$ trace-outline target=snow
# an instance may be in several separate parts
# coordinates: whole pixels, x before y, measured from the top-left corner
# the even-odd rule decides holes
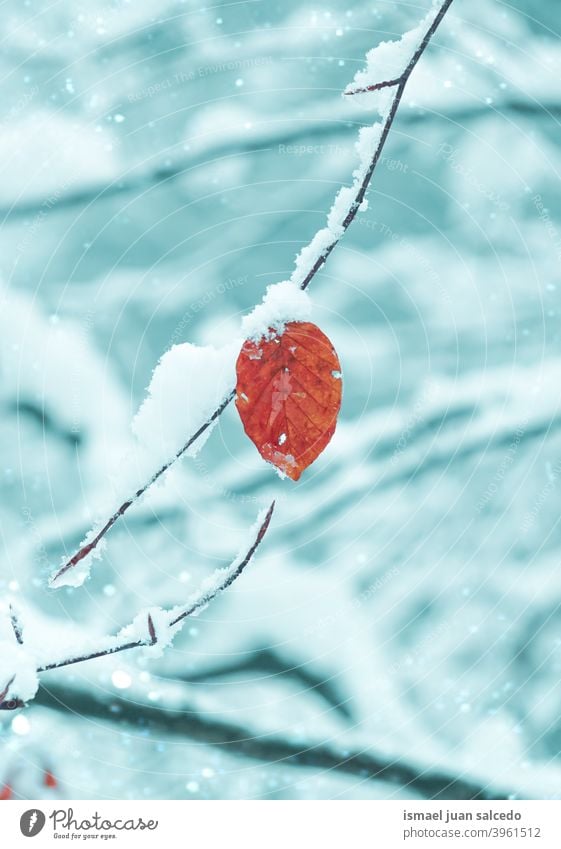
[[[203,580],[197,591],[190,596],[186,603],[175,608],[172,612],[172,618],[187,610],[192,611],[189,616],[198,616],[216,595],[229,585],[239,567],[246,557],[249,550],[255,542],[259,532],[268,512],[268,508],[260,511],[255,521],[246,533],[235,558],[227,567],[218,568],[209,576]]]
[[[296,286],[300,286],[317,260],[325,254],[327,250],[340,235],[340,228],[338,224],[335,231],[328,227],[319,230],[314,236],[309,244],[303,248],[297,256],[295,262],[295,268],[290,278],[290,282]],[[340,217],[340,211],[337,216]]]
[[[170,622],[172,618],[169,611],[164,610],[160,607],[150,607],[144,609],[137,614],[132,623],[121,630],[115,639],[116,644],[126,641],[132,641],[139,640],[147,643],[142,650],[145,657],[156,658],[162,656],[166,648],[170,646],[183,623],[171,626]],[[149,622],[150,616],[155,634],[155,644],[149,644],[151,637]]]
[[[369,127],[361,127],[355,147],[360,163],[353,173],[353,184],[349,187],[342,187],[337,194],[327,217],[327,226],[316,233],[309,244],[300,251],[295,260],[295,269],[289,281],[296,287],[300,286],[315,263],[340,239],[344,232],[343,224],[348,214],[353,207],[365,176],[370,166],[381,136],[384,120]],[[380,113],[385,121],[390,103],[385,92],[377,92]],[[366,212],[369,202],[364,198],[359,207],[360,212]]]
[[[112,652],[126,642],[143,642],[142,653],[145,657],[156,658],[161,657],[189,618],[198,616],[208,605],[214,597],[231,584],[236,577],[238,570],[257,538],[260,529],[269,510],[264,508],[258,515],[255,521],[244,535],[237,555],[228,566],[216,569],[200,582],[198,589],[189,596],[186,602],[167,610],[159,606],[145,607],[136,615],[131,623],[120,630],[116,635],[106,636],[86,633],[76,627],[54,630],[48,620],[36,614],[32,616],[26,613],[25,618],[29,625],[25,630],[26,642],[31,648],[32,658],[17,645],[13,646],[7,641],[0,643],[10,649],[5,653],[7,669],[12,668],[16,655],[23,665],[25,656],[30,658],[28,665],[35,675],[35,669],[67,659],[88,655],[99,651]],[[9,626],[6,608],[0,622],[3,629],[0,634],[9,631]],[[170,623],[186,611],[188,615],[175,624]],[[149,644],[152,638],[149,616],[155,636],[154,644]]]
[[[242,331],[244,339],[259,341],[260,338],[268,336],[270,331],[281,333],[288,321],[305,321],[310,318],[312,310],[312,303],[307,293],[303,291],[291,281],[284,281],[276,284],[269,285],[261,303],[242,319]]]
[[[137,492],[165,465],[169,464],[192,436],[206,423],[236,385],[235,364],[244,339],[239,338],[220,348],[183,343],[172,346],[161,358],[153,373],[145,399],[133,420],[131,428],[136,441],[135,447],[125,455],[117,466],[112,494],[98,508],[94,524],[80,543],[80,548],[89,545],[104,527],[109,516]],[[279,332],[288,320],[306,320],[311,314],[312,307],[310,297],[289,281],[268,286],[262,302],[242,319],[243,337],[260,338],[272,328]],[[104,538],[76,564],[57,577],[58,568],[51,577],[51,584],[56,588],[81,586],[89,577],[94,562],[103,557],[107,542]],[[215,427],[214,421],[181,456],[196,457]],[[66,565],[69,556],[66,551],[60,561],[59,569]],[[151,495],[156,486],[152,485],[149,489]]]
[[[388,117],[394,97],[394,89],[387,88],[360,96],[367,102],[369,110],[377,112],[381,120],[377,120],[373,125],[360,128],[355,147],[359,163],[353,174],[352,186],[344,186],[338,191],[327,217],[327,226],[316,233],[309,244],[300,251],[295,260],[295,268],[289,280],[296,286],[301,286],[310,271],[344,234],[344,221],[355,205],[359,193],[381,139],[383,128]],[[353,83],[346,90],[347,94],[359,86],[371,85],[372,81],[380,82],[380,68],[386,68],[386,60],[392,73],[382,75],[384,79],[392,78],[395,70],[398,75],[403,72],[430,22],[439,10],[435,7],[419,26],[407,33],[398,42],[384,42],[367,54],[367,71],[358,72]],[[365,197],[357,208],[364,213],[368,208],[368,202]]]
[[[347,86],[346,93],[378,84],[385,81],[398,80],[406,70],[412,57],[420,45],[425,34],[443,5],[442,0],[434,0],[432,8],[417,26],[403,34],[400,39],[391,41],[383,41],[366,54],[366,69],[357,72],[352,83]]]
[[[302,249],[296,258],[295,269],[290,279],[295,285],[300,286],[310,270],[340,238],[344,231],[343,222],[353,207],[380,140],[384,125],[392,105],[394,94],[393,88],[385,88],[360,96],[371,110],[377,111],[381,119],[371,126],[361,128],[355,147],[359,158],[359,165],[353,173],[353,184],[340,189],[328,214],[327,227],[316,233],[309,245]],[[434,0],[432,9],[419,24],[396,41],[383,42],[368,52],[366,69],[357,73],[353,81],[345,90],[346,95],[358,89],[398,78],[403,74],[416,50],[420,45],[427,30],[442,6],[441,0]],[[365,212],[368,205],[364,198],[359,210]]]
[[[16,724],[4,713],[2,761],[18,798],[47,799],[41,766],[47,758],[60,779],[60,798],[420,798],[435,772],[477,780],[491,793],[559,798],[559,501],[561,490],[559,205],[554,192],[560,141],[550,126],[561,64],[561,46],[553,31],[553,4],[521,3],[524,13],[480,0],[455,7],[410,80],[375,178],[370,211],[362,210],[312,290],[315,320],[344,353],[346,405],[332,444],[333,462],[288,494],[266,468],[230,412],[195,462],[177,463],[177,475],[108,536],[107,560],[82,590],[45,591],[47,570],[86,533],[118,453],[135,465],[148,452],[139,444],[131,452],[130,424],[158,358],[174,341],[222,344],[239,335],[239,315],[262,298],[266,283],[289,278],[292,252],[325,221],[319,216],[356,166],[353,127],[376,119],[369,94],[340,100],[339,93],[381,31],[400,34],[431,6],[379,3],[380,17],[356,1],[312,25],[310,8],[258,3],[247,37],[221,9],[226,26],[215,25],[216,9],[158,19],[156,37],[173,46],[178,25],[190,43],[151,61],[152,79],[145,79],[136,14],[154,29],[155,1],[145,10],[115,9],[108,32],[123,34],[117,43],[83,25],[65,38],[76,12],[66,0],[26,25],[26,5],[9,0],[8,7],[21,21],[5,59],[7,102],[28,73],[39,92],[26,108],[106,127],[121,137],[127,168],[146,175],[169,159],[186,171],[131,192],[131,174],[117,162],[118,189],[98,197],[85,170],[75,179],[76,205],[50,209],[39,225],[17,198],[21,190],[28,201],[66,181],[61,160],[58,185],[28,178],[39,171],[40,145],[28,146],[29,174],[6,158],[5,177],[15,205],[4,223],[3,264],[10,283],[1,310],[0,484],[2,540],[0,591],[25,599],[25,651],[42,659],[97,645],[151,605],[168,611],[227,559],[232,539],[275,494],[282,499],[260,563],[197,618],[189,619],[163,657],[149,662],[142,648],[40,675],[53,700],[32,701]],[[235,728],[237,739],[293,740],[312,757],[315,745],[342,752],[390,753],[395,770],[413,761],[421,770],[420,782],[395,784],[323,767],[247,758],[242,751],[174,732],[178,716]],[[254,126],[241,131],[231,122],[182,151],[200,110],[236,102]],[[269,57],[268,63],[243,70],[243,89],[228,70],[180,85],[173,75],[237,57]],[[138,102],[127,97],[160,80],[173,84]],[[222,162],[245,163],[240,179],[221,180]],[[531,198],[540,193],[554,225],[548,228]],[[278,150],[295,143],[317,147],[314,154]],[[25,411],[32,401],[46,413],[45,424]],[[217,287],[245,275],[245,282],[220,295]],[[84,146],[92,176],[102,161]],[[63,436],[75,423],[82,441],[71,443]],[[97,44],[103,48],[108,74],[99,72]],[[106,15],[106,4],[93,0],[91,16]],[[72,76],[75,95],[64,92],[65,76]],[[0,641],[14,642],[8,621]],[[80,72],[63,71],[80,57]],[[16,123],[7,113],[6,138]]]
[[[128,430],[130,421],[119,381],[104,370],[95,341],[96,311],[92,304],[85,313],[83,307],[75,320],[44,314],[30,296],[13,288],[0,279],[0,400],[6,404],[15,393],[22,403],[34,404],[62,429],[84,441],[85,451],[82,458],[81,475],[88,487],[106,487],[107,474],[118,459],[130,446],[131,439]]]
[[[219,349],[209,346],[198,346],[187,342],[175,345],[163,355],[154,371],[147,391],[147,395],[132,423],[132,431],[143,448],[147,450],[156,464],[166,462],[182,448],[188,438],[201,427],[230,392],[235,383],[235,362],[242,343],[237,340]],[[186,456],[195,457],[210,435],[214,425],[207,429],[187,451]]]
[[[89,576],[92,567],[94,562],[102,559],[107,546],[107,542],[103,537],[94,548],[75,565],[71,568],[67,570],[60,576],[55,578],[58,570],[54,572],[50,579],[50,583],[54,588],[69,587],[79,588]],[[95,538],[99,532],[100,527],[96,524],[86,535],[80,544],[80,548],[89,545]],[[67,563],[68,557],[66,553],[61,559],[59,568],[62,568]]]
[[[136,449],[118,465],[112,500],[97,510],[98,519],[80,545],[87,545],[104,526],[107,514],[111,515],[130,494],[142,490],[146,481],[177,455],[187,440],[205,423],[235,385],[235,361],[242,342],[237,340],[221,348],[194,345],[188,342],[175,345],[164,354],[153,373],[146,397],[132,423],[132,431],[137,441]],[[355,146],[359,163],[353,174],[352,186],[339,189],[327,218],[327,226],[316,233],[311,242],[298,253],[290,280],[268,286],[263,301],[242,319],[242,336],[257,341],[272,331],[281,332],[287,321],[308,319],[311,314],[311,302],[301,286],[309,271],[343,235],[345,220],[353,207],[380,141],[382,130],[392,102],[393,92],[386,89],[368,95],[370,104],[383,119],[372,126],[361,128]],[[358,74],[354,80],[371,78],[381,63],[393,73],[402,73],[439,7],[435,2],[433,9],[419,25],[395,42],[384,42],[367,54],[367,70]],[[88,578],[94,561],[103,556],[104,539],[87,556],[57,579],[56,585],[78,587]],[[214,428],[213,422],[186,452],[186,456],[196,457]],[[228,123],[234,113],[239,124],[239,107],[231,104],[225,112],[213,114]],[[364,198],[359,208],[361,212],[367,211],[368,203]],[[66,554],[60,561],[63,566],[67,559]]]
[[[5,700],[17,698],[27,701],[33,698],[38,688],[38,679],[36,671],[36,660],[23,647],[15,642],[0,641],[0,691],[4,690],[11,678],[16,676],[9,688]]]

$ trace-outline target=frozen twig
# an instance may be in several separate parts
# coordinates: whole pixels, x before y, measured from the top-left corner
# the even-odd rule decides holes
[[[199,612],[221,593],[229,587],[242,573],[251,560],[267,531],[274,511],[275,503],[273,500],[265,515],[259,522],[249,548],[236,558],[230,566],[220,570],[216,579],[211,582],[210,586],[203,589],[183,607],[176,607],[168,613],[164,625],[171,633],[186,618]],[[38,668],[39,673],[132,649],[147,646],[154,646],[158,641],[158,630],[150,613],[147,616],[147,636],[131,639],[115,640],[111,645],[104,645],[85,653],[45,663]]]
[[[305,290],[327,259],[356,216],[363,202],[374,172],[380,158],[399,106],[408,81],[420,58],[451,4],[453,0],[444,0],[427,29],[419,45],[411,57],[404,71],[398,78],[381,82],[377,82],[363,88],[353,88],[345,90],[345,95],[349,96],[367,92],[373,92],[388,87],[396,87],[396,91],[390,104],[383,122],[380,135],[369,164],[362,177],[357,179],[353,187],[353,191],[347,211],[342,218],[341,224],[338,229],[334,229],[332,238],[324,245],[308,271],[300,282],[300,287]]]
[[[235,390],[233,390],[216,409],[213,413],[193,435],[189,437],[185,443],[173,458],[159,468],[143,487],[137,490],[131,498],[122,503],[119,507],[107,521],[90,542],[80,548],[51,579],[52,585],[68,571],[74,567],[94,550],[102,539],[117,521],[179,458],[185,454],[196,441],[214,422],[233,399],[235,395]]]
[[[9,691],[9,690],[15,679],[15,675],[10,678],[10,679],[5,685],[3,689],[0,693],[0,703],[2,703],[6,697]]]
[[[420,43],[410,59],[403,73],[393,80],[373,83],[366,86],[346,90],[345,95],[351,95],[378,90],[384,87],[399,86],[404,88],[412,72],[442,20],[454,0],[443,0],[439,4],[435,2],[435,6],[437,10],[424,35]]]
[[[13,606],[10,604],[9,608],[10,614],[10,619],[16,641],[21,645],[23,645],[23,629],[20,622],[17,614]]]
[[[23,700],[16,696],[9,698],[8,697],[10,690],[17,676],[13,675],[5,685],[3,689],[0,693],[0,711],[8,710],[9,711],[18,709],[25,706],[25,702]]]
[[[397,77],[378,82],[364,88],[347,89],[345,94],[350,95],[391,87],[397,87],[383,121],[378,139],[368,163],[362,165],[351,189],[345,189],[343,199],[347,204],[337,215],[339,222],[334,226],[330,225],[316,235],[310,244],[300,253],[295,271],[291,280],[303,290],[307,288],[351,224],[362,204],[392,126],[408,80],[453,0],[444,0],[439,4],[435,2],[435,12],[427,16],[427,28],[421,36],[403,72]],[[234,387],[199,429],[189,437],[183,447],[150,478],[145,485],[138,489],[129,499],[125,501],[101,527],[90,534],[86,541],[79,549],[50,579],[53,584],[93,552],[108,532],[132,505],[168,470],[219,417],[235,397]],[[336,200],[336,205],[341,195],[341,191]]]

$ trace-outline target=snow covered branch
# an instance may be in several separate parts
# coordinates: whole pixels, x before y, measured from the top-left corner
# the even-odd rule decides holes
[[[291,280],[305,290],[326,261],[360,210],[368,208],[365,196],[394,120],[409,78],[453,0],[434,0],[433,9],[417,27],[404,35],[399,41],[382,43],[367,54],[367,69],[358,73],[354,82],[360,86],[350,85],[345,91],[345,95],[369,93],[375,96],[373,104],[382,120],[372,126],[361,129],[356,147],[361,164],[354,173],[354,181],[351,187],[344,187],[339,191],[328,218],[327,227],[319,231],[308,246],[301,251],[296,261],[296,267]],[[380,74],[387,74],[388,65],[392,69],[391,78],[380,81]],[[396,87],[395,95],[388,99],[387,89]]]
[[[10,619],[11,623],[14,633],[15,638],[18,644],[23,645],[23,629],[21,624],[17,613],[12,605],[10,605]]]
[[[275,324],[275,307],[279,308],[277,321],[294,319],[300,316],[285,314],[294,303],[300,309],[301,303],[295,292],[306,290],[356,216],[358,209],[366,209],[365,195],[380,158],[410,76],[451,4],[452,0],[434,0],[432,9],[419,25],[396,42],[384,42],[368,53],[366,70],[356,75],[354,84],[347,88],[345,95],[364,93],[373,100],[372,105],[382,120],[360,131],[357,147],[360,163],[354,174],[353,185],[340,190],[329,214],[327,224],[299,254],[290,280],[269,287],[263,304],[244,320],[243,331],[252,330],[265,321]],[[96,524],[86,537],[77,552],[63,562],[51,579],[52,585],[80,585],[88,575],[92,559],[100,555],[105,536],[118,521],[176,461],[186,454],[197,452],[216,421],[236,396],[231,384],[226,386],[214,408],[198,420],[189,437],[167,457],[151,475],[114,509],[109,518]],[[175,346],[164,357],[155,372],[151,387],[168,379],[162,367],[165,359],[179,354],[182,346]],[[159,420],[166,418],[164,413],[159,411]],[[192,355],[194,346],[188,346]],[[396,87],[392,97],[390,89]]]
[[[235,393],[233,389],[213,412],[176,452],[170,460],[165,463],[151,476],[147,482],[136,491],[132,497],[123,502],[99,530],[94,533],[91,539],[86,542],[73,557],[68,560],[51,578],[51,584],[55,583],[94,551],[103,538],[111,528],[144,493],[164,475],[167,470],[191,448],[194,444],[215,422],[229,403],[233,400]]]
[[[198,615],[215,598],[230,586],[242,573],[251,560],[267,531],[273,514],[275,502],[267,510],[260,513],[256,522],[248,532],[248,540],[232,563],[225,568],[217,569],[185,603],[166,611],[158,607],[141,611],[130,625],[122,629],[116,636],[86,640],[82,648],[69,655],[66,648],[61,652],[60,645],[48,646],[43,641],[29,649],[23,650],[21,638],[22,630],[13,612],[11,620],[17,641],[12,648],[7,644],[0,645],[0,680],[5,681],[0,696],[0,710],[11,710],[24,706],[25,702],[34,696],[38,686],[37,674],[62,667],[136,648],[144,647],[150,656],[159,656],[171,643],[187,617]]]

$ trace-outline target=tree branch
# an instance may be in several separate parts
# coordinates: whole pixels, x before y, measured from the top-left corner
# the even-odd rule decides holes
[[[393,98],[383,125],[382,131],[371,161],[352,201],[342,223],[342,230],[323,250],[315,260],[300,284],[300,288],[305,290],[327,259],[356,216],[370,183],[394,120],[406,86],[410,76],[451,4],[453,0],[444,0],[438,12],[429,26],[423,38],[411,58],[404,72],[399,78],[381,83],[379,87],[397,86],[396,92]],[[186,442],[173,458],[161,467],[146,484],[119,507],[115,512],[99,529],[92,540],[83,545],[55,574],[50,581],[53,584],[94,550],[108,532],[124,514],[186,451],[219,417],[235,397],[235,389],[232,389],[206,422]],[[351,91],[347,94],[359,93]]]
[[[19,645],[23,645],[23,629],[16,612],[12,604],[9,605],[10,619],[11,623],[14,633],[15,638]]]
[[[214,665],[184,674],[161,675],[162,678],[191,685],[210,682],[219,679],[228,679],[254,673],[260,673],[259,682],[276,677],[298,682],[305,687],[306,691],[316,693],[334,710],[346,719],[351,719],[350,699],[344,697],[330,676],[318,676],[304,663],[293,662],[269,648],[262,648],[245,655],[235,661]]]
[[[259,527],[256,535],[249,548],[241,560],[236,559],[231,567],[222,570],[225,574],[221,581],[202,593],[182,610],[175,609],[169,612],[168,628],[173,629],[186,618],[193,615],[203,609],[215,598],[230,586],[242,573],[251,560],[255,552],[261,543],[268,529],[275,507],[275,502],[273,501]],[[144,646],[155,645],[158,639],[152,618],[149,613],[147,618],[148,632],[148,639],[126,640],[113,646],[101,648],[88,653],[45,664],[38,668],[37,672],[42,672]]]
[[[61,569],[50,579],[52,585],[69,570],[75,566],[96,548],[101,540],[111,528],[144,493],[179,459],[214,422],[235,397],[235,389],[226,397],[209,418],[186,442],[170,461],[166,463],[149,479],[145,485],[135,492],[133,496],[121,504],[118,508],[89,543],[81,547],[71,559],[65,563]]]
[[[441,7],[401,76],[396,79],[375,84],[364,89],[356,89],[344,92],[348,96],[391,86],[397,86],[396,90],[383,125],[381,134],[370,164],[359,186],[355,196],[342,223],[342,232],[333,238],[330,244],[325,247],[304,278],[300,285],[303,290],[307,288],[311,281],[324,264],[354,219],[363,201],[392,126],[408,81],[420,58],[451,4],[454,0],[444,0]]]
[[[142,704],[142,727],[144,731],[188,738],[198,745],[204,744],[216,747],[225,755],[242,756],[273,766],[289,766],[310,768],[354,776],[363,780],[387,782],[400,790],[412,791],[427,799],[469,799],[504,800],[512,797],[512,790],[500,791],[466,777],[444,771],[430,770],[404,761],[378,755],[369,748],[344,754],[325,744],[314,744],[306,747],[287,741],[276,735],[256,733],[232,723],[211,719],[190,706],[175,710]],[[55,686],[41,688],[36,700],[41,706],[71,714],[76,714],[115,723],[116,719],[128,727],[138,727],[139,716],[134,704],[120,697],[112,697],[108,703],[87,692]]]
[[[211,586],[202,590],[198,596],[190,600],[183,609],[176,607],[169,611],[165,627],[171,632],[186,618],[200,611],[225,590],[240,576],[252,558],[267,532],[274,511],[275,503],[273,500],[246,552],[234,560],[232,564],[216,573],[216,580]],[[40,673],[137,648],[155,645],[158,641],[158,631],[150,613],[147,613],[147,636],[143,638],[126,638],[119,641],[119,637],[101,640],[101,645],[93,650],[44,663],[37,667],[36,672]],[[8,698],[9,691],[16,677],[14,674],[0,693],[0,710],[13,710],[23,706],[23,702],[17,698]]]

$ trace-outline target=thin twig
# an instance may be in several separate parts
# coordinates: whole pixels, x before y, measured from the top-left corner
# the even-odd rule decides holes
[[[15,638],[19,645],[23,645],[23,629],[16,612],[12,604],[10,604],[9,607],[11,624],[13,629]]]
[[[242,561],[238,565],[226,578],[223,584],[201,597],[191,606],[178,615],[170,623],[170,627],[173,627],[185,618],[191,615],[196,611],[205,606],[219,593],[226,589],[238,578],[250,561],[265,535],[269,526],[275,507],[275,501],[273,501],[270,506],[264,520],[259,529],[255,539]]]
[[[193,444],[214,422],[235,397],[235,390],[232,390],[207,420],[187,441],[172,458],[159,469],[148,481],[143,487],[136,491],[131,498],[122,503],[97,534],[92,541],[82,547],[78,551],[51,579],[51,584],[53,584],[70,569],[77,565],[80,561],[95,549],[101,540],[117,521]]]
[[[402,81],[402,76],[397,78],[393,79],[375,83],[364,88],[350,91],[345,91],[344,94],[346,96],[361,93],[372,92],[380,90],[387,87],[393,87],[397,85]]]
[[[267,531],[275,508],[275,500],[270,506],[261,524],[251,545],[242,559],[232,570],[227,572],[221,583],[202,595],[168,622],[167,628],[172,628],[189,616],[204,608],[215,598],[232,584],[242,573],[251,560]],[[63,660],[45,664],[37,669],[38,673],[70,665],[140,647],[154,645],[157,641],[157,635],[152,618],[148,614],[148,638],[129,641],[108,648],[104,648],[85,654],[77,656],[72,656]]]
[[[375,90],[388,85],[406,84],[417,63],[424,52],[427,46],[449,8],[454,0],[444,0],[439,10],[425,34],[417,49],[411,58],[403,74],[395,80],[377,84],[363,88],[346,91],[345,94],[350,96],[356,94]]]
[[[2,691],[0,693],[0,703],[4,700],[9,691],[10,687],[14,681],[16,676],[14,675],[13,675],[4,687]]]
[[[301,290],[305,290],[326,261],[356,216],[370,183],[394,120],[406,86],[410,76],[451,4],[454,0],[445,0],[410,60],[404,72],[398,79],[380,82],[379,87],[397,86],[396,92],[392,101],[375,151],[370,164],[342,223],[342,232],[333,239],[313,263],[300,285]],[[128,500],[124,502],[103,526],[92,540],[77,551],[50,580],[52,584],[94,550],[101,540],[133,503],[147,491],[156,480],[174,464],[207,428],[213,424],[235,397],[235,388],[228,395],[216,409],[212,415],[185,444],[176,455],[156,472],[151,479]],[[358,91],[345,92],[350,96]]]
[[[445,0],[403,73],[398,79],[377,84],[370,91],[395,84],[397,88],[384,122],[381,134],[370,164],[354,198],[351,203],[347,214],[342,223],[342,232],[335,237],[316,260],[300,285],[301,289],[305,290],[311,281],[324,264],[354,219],[363,201],[392,126],[409,78],[419,60],[453,0]],[[348,96],[360,93],[366,89],[359,89],[344,92]]]

